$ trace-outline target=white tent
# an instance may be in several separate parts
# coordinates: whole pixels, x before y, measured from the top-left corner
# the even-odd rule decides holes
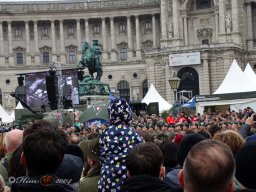
[[[10,116],[13,120],[14,122],[15,118],[15,110],[13,110],[10,115]]]
[[[214,93],[215,94],[223,94],[234,93],[251,92],[256,91],[256,85],[249,80],[238,65],[236,61],[237,60],[234,60],[225,78],[219,87]]]
[[[16,107],[15,109],[24,109],[24,108],[21,103],[22,102],[19,102]]]
[[[251,67],[249,63],[248,63],[244,71],[244,73],[248,80],[249,79],[256,87],[256,75],[252,68]]]
[[[9,116],[9,115],[2,106],[0,103],[0,118],[2,119],[2,123],[9,123],[13,122],[13,118]]]
[[[151,84],[150,88],[145,96],[142,101],[142,103],[146,103],[148,105],[150,103],[158,102],[159,104],[159,111],[160,113],[164,111],[165,110],[169,110],[172,106],[172,105],[168,103],[165,99],[163,99],[161,95],[158,93],[153,84]]]

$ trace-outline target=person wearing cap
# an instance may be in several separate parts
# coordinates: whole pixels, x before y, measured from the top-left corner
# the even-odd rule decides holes
[[[132,150],[134,146],[144,141],[143,140],[130,125],[132,118],[131,113],[131,109],[129,105],[125,99],[118,99],[111,100],[108,106],[108,110],[110,122],[110,126],[103,130],[101,130],[99,144],[100,142],[100,152],[101,172],[101,176],[98,187],[98,191],[113,191],[117,192],[121,191],[121,186],[127,177],[126,160],[128,153]]]
[[[97,137],[91,140],[81,142],[80,145],[81,148],[87,158],[87,166],[91,167],[90,168],[88,172],[86,177],[82,178],[82,179],[80,182],[80,187],[79,191],[82,192],[97,192],[98,190],[98,182],[100,178],[100,171],[101,169],[99,155],[99,137]]]

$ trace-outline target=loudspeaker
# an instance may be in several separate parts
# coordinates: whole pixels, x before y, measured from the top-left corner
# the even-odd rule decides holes
[[[82,81],[83,79],[84,71],[80,70],[78,70],[77,73],[78,80]]]
[[[156,114],[158,117],[159,115],[159,103],[157,102],[153,102],[155,103],[149,103],[147,107],[147,111],[149,115]]]
[[[131,103],[129,104],[133,112],[135,112],[138,117],[140,115],[140,111],[146,111],[147,107],[147,104],[145,103]]]
[[[57,109],[57,93],[55,83],[56,85],[56,77],[52,76],[46,76],[46,87],[47,91],[48,99],[50,106],[51,109],[53,110]]]
[[[24,77],[20,76],[19,78],[18,76],[18,84],[19,86],[23,86],[24,84],[23,80],[24,82]]]

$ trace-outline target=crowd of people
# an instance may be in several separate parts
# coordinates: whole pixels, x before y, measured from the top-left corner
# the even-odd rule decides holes
[[[170,112],[167,117],[161,117],[153,114],[149,115],[144,114],[133,120],[130,105],[123,99],[114,99],[108,104],[109,124],[87,127],[77,119],[73,126],[66,125],[60,126],[46,120],[34,121],[23,130],[13,129],[6,133],[2,133],[0,139],[0,191],[25,192],[40,191],[69,192],[75,191],[84,192],[151,192],[177,192],[181,191],[192,192],[256,191],[256,178],[255,171],[256,153],[255,114],[250,107],[238,111],[214,112],[209,111],[201,115],[196,113],[186,114],[182,111],[175,115]]]

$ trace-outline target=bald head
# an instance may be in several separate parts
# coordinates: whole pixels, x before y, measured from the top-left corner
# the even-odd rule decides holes
[[[15,129],[11,131],[6,134],[4,140],[4,147],[7,153],[12,152],[13,152],[21,145],[23,136],[23,131],[16,129]]]
[[[233,155],[229,147],[225,144],[219,141],[211,140],[206,140],[200,142],[193,147],[186,158],[183,168],[184,191],[194,191],[198,192],[205,191],[211,192],[216,191],[222,192],[228,191],[229,187],[231,187],[233,183],[232,179],[234,174],[235,164],[234,160]]]

